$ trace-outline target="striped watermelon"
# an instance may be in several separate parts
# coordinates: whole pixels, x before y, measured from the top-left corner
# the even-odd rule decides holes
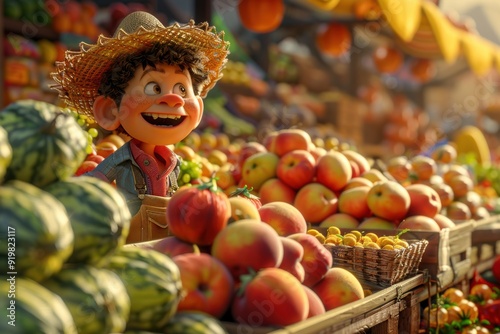
[[[164,333],[173,334],[227,334],[227,332],[221,325],[217,318],[205,313],[196,311],[182,311],[176,313],[167,324],[164,329]]]
[[[8,136],[6,130],[1,127],[0,128],[0,183],[2,182],[6,172],[8,166],[9,166],[12,159],[12,148],[9,142],[8,141]]]
[[[112,270],[123,280],[131,301],[131,307],[129,320],[127,324],[127,330],[160,331],[175,313],[182,294],[182,286],[179,269],[170,257],[154,250],[135,247],[125,246],[112,256],[108,266]]]
[[[67,262],[72,263],[82,263],[102,266],[116,249],[124,245],[128,234],[131,216],[126,201],[116,188],[104,181],[91,176],[80,176],[54,182],[43,189],[58,199],[66,207],[75,236],[73,253]]]
[[[2,305],[2,312],[3,316],[0,322],[0,333],[20,334],[29,333],[46,333],[77,334],[77,330],[72,316],[67,306],[60,297],[35,281],[25,278],[15,276],[14,280],[7,280],[3,278],[0,282],[0,305]]]
[[[67,306],[75,322],[79,334],[112,333],[120,333],[124,331],[128,319],[130,308],[130,299],[123,283],[119,277],[111,271],[103,268],[98,268],[88,265],[66,265],[59,273],[44,281],[41,284],[53,292],[60,296]]]
[[[37,281],[42,280],[59,271],[64,263],[72,253],[73,249],[74,234],[66,211],[63,205],[50,194],[31,184],[16,180],[5,182],[0,191],[0,222],[2,227],[0,231],[0,237],[4,246],[0,247],[0,256],[1,260],[0,269],[2,274],[14,272]]]
[[[86,156],[86,149],[88,142],[88,135],[78,124],[74,116],[62,111],[59,107],[45,102],[30,100],[20,100],[9,105],[0,112],[0,124],[7,132],[9,141],[13,151],[12,160],[6,172],[5,179],[10,180],[16,179],[42,187],[56,181],[72,176],[84,160]]]

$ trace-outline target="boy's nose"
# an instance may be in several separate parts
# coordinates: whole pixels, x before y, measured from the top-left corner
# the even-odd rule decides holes
[[[184,101],[179,95],[175,94],[165,94],[157,99],[157,103],[159,104],[164,103],[168,105],[170,107],[180,107],[184,105]]]

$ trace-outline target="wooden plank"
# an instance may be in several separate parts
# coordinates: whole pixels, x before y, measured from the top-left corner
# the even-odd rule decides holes
[[[346,325],[352,322],[357,317],[370,312],[390,302],[399,298],[404,294],[415,288],[424,284],[425,279],[423,274],[419,274],[414,277],[408,279],[373,294],[362,299],[337,308],[329,311],[323,314],[286,327],[286,329],[282,329],[271,333],[274,334],[294,333],[301,334],[311,330],[317,333],[322,332],[331,328],[336,328],[338,324]]]
[[[401,301],[400,305],[400,309],[398,327],[398,333],[405,334],[418,334],[420,327],[420,304],[418,300],[417,291],[416,289],[415,292],[408,295]]]

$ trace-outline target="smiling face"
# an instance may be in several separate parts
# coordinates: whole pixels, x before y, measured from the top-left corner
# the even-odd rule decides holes
[[[140,65],[126,88],[119,107],[115,115],[123,128],[131,137],[146,143],[156,145],[165,145],[174,144],[185,138],[199,124],[203,111],[203,100],[194,93],[190,73],[186,70],[182,71],[179,67],[165,64],[157,64],[155,67],[148,66],[144,68]]]

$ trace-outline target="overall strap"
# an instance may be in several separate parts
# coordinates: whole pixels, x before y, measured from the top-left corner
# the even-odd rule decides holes
[[[133,177],[134,177],[134,183],[138,196],[141,200],[144,199],[147,189],[146,183],[144,178],[142,172],[138,166],[131,164]],[[174,169],[168,176],[169,184],[169,188],[167,196],[172,196],[179,187],[177,182],[178,176],[180,172],[180,165],[181,161],[178,157],[177,163]]]
[[[177,155],[177,161],[176,165],[174,169],[169,175],[169,185],[168,196],[172,196],[179,187],[177,182],[180,171],[181,158]]]
[[[134,184],[140,200],[144,199],[147,190],[146,183],[142,174],[142,172],[139,167],[133,164],[131,164],[132,172],[134,179]]]

